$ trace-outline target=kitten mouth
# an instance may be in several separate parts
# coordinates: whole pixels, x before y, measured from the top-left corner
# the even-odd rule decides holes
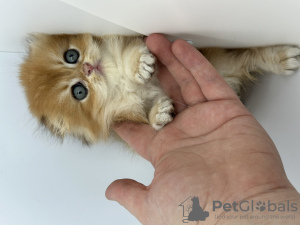
[[[87,62],[83,64],[83,68],[82,68],[84,73],[86,76],[90,76],[94,71],[95,73],[95,74],[99,75],[103,75],[103,72],[102,67],[100,61],[99,61],[93,65],[89,63],[87,63]]]
[[[96,68],[96,73],[99,73],[100,75],[104,75],[101,64],[100,63],[99,61],[98,63],[95,68]]]

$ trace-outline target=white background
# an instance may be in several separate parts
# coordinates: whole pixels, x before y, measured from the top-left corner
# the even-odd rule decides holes
[[[55,0],[40,1],[36,0],[27,1],[15,0],[6,1],[1,0],[0,19],[0,91],[1,95],[0,104],[0,225],[54,225],[139,224],[137,220],[118,204],[107,200],[104,195],[107,186],[116,179],[125,178],[133,178],[147,185],[150,183],[154,172],[150,164],[138,156],[133,154],[118,143],[101,143],[89,148],[71,140],[61,143],[40,130],[28,111],[23,92],[18,80],[18,67],[22,60],[22,53],[11,53],[24,51],[22,41],[28,32],[46,32],[57,33],[90,32],[98,34],[111,33],[133,34],[134,31],[146,34],[154,32],[163,32],[173,38],[178,37],[193,40],[196,45],[239,46],[275,43],[287,43],[300,44],[299,30],[297,23],[300,19],[299,12],[299,1],[258,1],[254,4],[249,1],[225,1],[220,0],[204,1],[130,1],[100,1],[95,5],[95,1],[84,0],[86,12]],[[289,77],[266,75],[250,90],[246,105],[271,136],[278,148],[288,176],[296,188],[300,190],[299,168],[300,152],[300,118],[300,71],[297,74]],[[78,6],[82,7],[79,1],[71,1]]]

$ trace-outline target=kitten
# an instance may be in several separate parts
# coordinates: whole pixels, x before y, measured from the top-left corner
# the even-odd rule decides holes
[[[105,139],[109,136],[112,125],[118,122],[127,120],[142,123],[149,123],[156,131],[160,129],[172,120],[174,109],[172,101],[161,89],[156,75],[156,68],[155,57],[150,53],[145,44],[142,36],[131,36],[109,35],[100,37],[89,34],[66,35],[32,34],[29,39],[29,48],[28,55],[20,69],[20,80],[25,89],[30,109],[33,115],[55,135],[62,138],[67,134],[77,137],[85,143],[94,143],[99,139]],[[246,81],[253,80],[252,73],[266,71],[278,74],[288,75],[293,73],[300,65],[299,61],[300,49],[292,46],[274,46],[270,47],[229,50],[217,48],[199,49],[225,79],[238,95]]]

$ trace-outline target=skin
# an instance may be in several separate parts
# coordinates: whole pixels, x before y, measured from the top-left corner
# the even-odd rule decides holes
[[[257,202],[261,201],[286,204],[287,200],[300,206],[300,198],[299,194],[287,179],[279,154],[272,140],[266,132],[240,101],[238,97],[206,59],[194,48],[184,40],[178,40],[172,43],[159,34],[153,34],[147,38],[146,43],[151,52],[161,61],[159,77],[161,83],[166,92],[175,100],[175,106],[178,113],[172,122],[159,131],[156,131],[148,125],[125,122],[116,126],[115,131],[141,156],[152,163],[155,173],[151,184],[146,186],[133,180],[125,179],[115,181],[107,188],[106,197],[110,200],[116,201],[123,206],[143,224],[148,225],[182,224],[182,208],[178,205],[190,196],[198,196],[202,208],[210,213],[204,224],[281,224],[285,223],[296,224],[300,217],[299,210],[295,212],[284,212],[284,215],[297,215],[295,220],[263,220],[259,219],[245,220],[239,218],[230,220],[220,219],[215,215],[236,216],[265,215],[269,212],[247,212],[231,210],[227,212],[221,208],[212,211],[213,201],[217,200],[226,203],[239,202],[245,200]],[[279,212],[272,212],[273,215]]]

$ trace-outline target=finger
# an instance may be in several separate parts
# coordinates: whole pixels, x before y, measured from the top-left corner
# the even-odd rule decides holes
[[[111,200],[116,201],[121,205],[124,207],[132,214],[142,223],[143,223],[146,214],[147,206],[147,195],[148,191],[147,191],[145,186],[144,185],[133,180],[127,179],[123,179],[121,180],[117,180],[110,184],[105,193],[107,199]]]
[[[180,88],[178,84],[173,77],[169,72],[165,66],[163,66],[159,68],[159,72],[158,77],[160,84],[166,94],[173,100],[173,104],[177,113],[181,112],[182,111],[187,108],[187,105],[184,100],[181,93]]]
[[[157,131],[155,130],[150,126],[146,124],[141,124],[130,122],[123,122],[114,126],[114,129],[117,134],[127,143],[140,155],[147,160],[151,162],[151,158],[147,152],[147,148],[154,137],[157,133]]]
[[[208,101],[226,99],[233,99],[238,100],[238,97],[225,81],[218,73],[215,69],[201,53],[196,49],[185,41],[183,40],[178,40],[173,43],[172,47],[172,51],[177,59],[187,68],[196,80],[200,86],[203,94]]]
[[[192,75],[176,58],[172,52],[171,47],[172,43],[166,39],[163,35],[157,34],[152,34],[147,38],[146,43],[150,51],[159,59],[161,63],[165,65],[168,70],[172,75],[180,87],[181,93],[186,104],[189,105],[193,105],[206,100],[202,92],[200,87],[197,83]]]

